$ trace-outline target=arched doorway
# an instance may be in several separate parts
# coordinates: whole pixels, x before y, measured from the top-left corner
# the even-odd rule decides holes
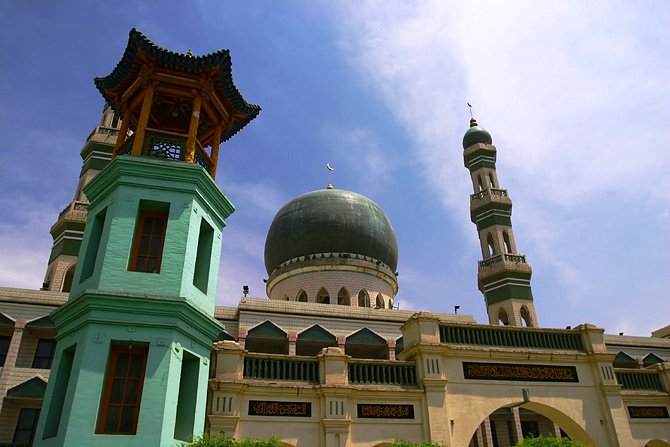
[[[483,447],[487,445],[515,445],[527,436],[560,437],[567,437],[588,446],[596,446],[595,442],[581,426],[566,414],[552,407],[535,402],[517,402],[509,405],[500,407],[491,412],[477,427],[472,427],[468,429],[471,434],[469,447]]]

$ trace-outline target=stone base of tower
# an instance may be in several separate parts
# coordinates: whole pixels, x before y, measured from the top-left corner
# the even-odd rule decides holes
[[[59,329],[57,349],[35,440],[36,446],[119,446],[173,446],[201,434],[205,423],[205,404],[211,342],[222,329],[221,323],[183,299],[160,296],[121,294],[89,290],[57,310],[51,316]],[[145,362],[143,371],[135,371],[132,364],[136,360]],[[121,365],[123,354],[130,365],[126,373]],[[139,389],[133,389],[132,381],[139,384]],[[133,412],[139,412],[137,419],[131,417]],[[126,374],[125,382],[117,377]],[[118,423],[113,412],[118,412]]]
[[[487,305],[489,323],[493,325],[507,325],[517,327],[538,327],[537,319],[533,301],[525,299],[509,299],[493,304]]]

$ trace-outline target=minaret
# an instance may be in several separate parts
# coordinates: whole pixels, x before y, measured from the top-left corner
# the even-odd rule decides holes
[[[478,278],[478,286],[485,298],[490,324],[538,327],[533,301],[530,282],[532,270],[526,261],[525,255],[518,254],[512,229],[511,219],[512,203],[506,190],[500,187],[495,167],[496,149],[492,144],[492,137],[486,130],[479,126],[474,118],[470,122],[470,128],[465,134],[463,140],[465,167],[470,170],[474,191],[470,198],[471,221],[477,225],[483,259],[479,261]]]
[[[211,343],[223,328],[214,316],[222,230],[234,207],[214,181],[220,143],[231,137],[257,115],[261,108],[247,103],[232,82],[230,54],[225,50],[199,57],[171,52],[157,46],[133,29],[123,56],[111,75],[94,81],[108,104],[123,118],[110,163],[84,186],[83,192],[88,200],[88,215],[68,302],[50,315],[58,330],[56,353],[35,438],[38,446],[173,446],[200,434],[204,429]],[[135,132],[126,139],[130,127]]]
[[[42,290],[69,292],[73,281],[77,258],[80,248],[87,218],[87,208],[89,203],[83,191],[84,186],[111,161],[113,151],[121,123],[119,117],[107,103],[105,103],[101,121],[89,135],[80,153],[83,163],[74,200],[60,212],[56,222],[51,228],[53,243]]]

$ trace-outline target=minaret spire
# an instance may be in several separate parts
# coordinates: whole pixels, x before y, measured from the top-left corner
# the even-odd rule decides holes
[[[470,127],[463,138],[464,162],[471,174],[474,192],[470,197],[471,221],[477,225],[483,259],[479,261],[478,276],[478,286],[485,298],[490,324],[537,327],[537,321],[530,284],[532,269],[527,263],[525,255],[517,253],[511,222],[512,203],[506,189],[501,189],[498,179],[495,165],[496,157],[496,149],[488,132],[477,124],[473,116],[470,121]]]

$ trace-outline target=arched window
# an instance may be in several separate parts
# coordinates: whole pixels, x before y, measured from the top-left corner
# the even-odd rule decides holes
[[[339,290],[338,295],[338,302],[337,300],[338,305],[345,305],[349,306],[351,304],[350,299],[350,295],[348,291],[345,287],[343,287]]]
[[[505,247],[505,252],[508,253],[513,253],[510,239],[509,234],[508,235],[507,231],[503,231],[503,239]]]
[[[317,298],[316,302],[322,304],[330,304],[330,300],[328,291],[323,287],[321,287],[318,292],[317,294]]]
[[[70,292],[72,284],[76,266],[76,263],[69,267],[64,276],[63,284],[62,287],[61,292]]]
[[[491,188],[496,188],[496,186],[493,173],[489,173],[489,177],[490,183]]]
[[[487,236],[487,245],[488,247],[489,257],[491,257],[496,254],[495,246],[493,240],[491,233],[488,233]]]
[[[370,307],[370,299],[368,294],[366,290],[364,289],[363,289],[359,292],[358,297],[358,306],[361,307]]]
[[[376,298],[376,301],[375,308],[380,309],[384,309],[385,307],[384,299],[382,294],[380,293],[379,293]]]
[[[523,305],[520,311],[520,315],[522,320],[522,325],[526,327],[532,327],[532,320],[529,312],[527,306]]]
[[[307,302],[308,300],[308,298],[306,293],[304,290],[300,290],[300,291],[297,296],[296,301],[301,302]]]
[[[283,301],[287,301],[289,300],[288,295],[285,294],[282,298]]]
[[[509,321],[508,316],[505,310],[501,308],[499,311],[498,316],[499,323],[500,323],[503,325],[509,325]]]
[[[481,175],[478,175],[478,181],[479,191],[483,190],[484,188],[482,179]]]

